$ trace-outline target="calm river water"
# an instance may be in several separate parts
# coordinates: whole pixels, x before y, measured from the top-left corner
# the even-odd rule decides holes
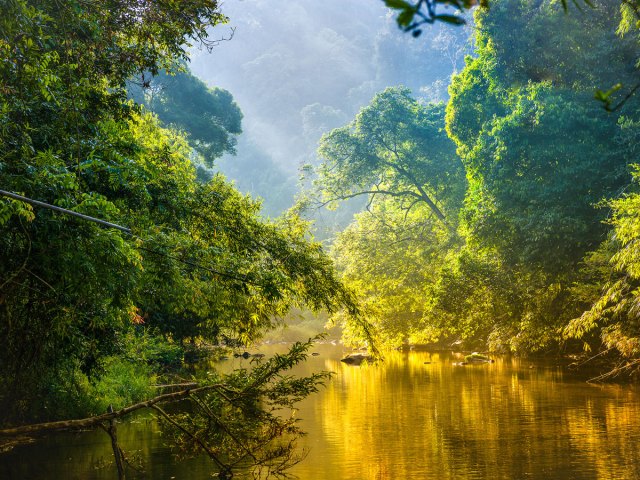
[[[297,374],[326,369],[337,373],[322,392],[306,400],[300,407],[298,414],[308,435],[302,442],[309,452],[305,460],[290,472],[303,480],[459,479],[585,479],[640,479],[640,391],[636,386],[590,385],[559,366],[509,358],[497,358],[495,363],[487,365],[454,366],[460,359],[449,353],[409,352],[391,354],[382,365],[353,367],[341,363],[342,348],[330,345],[318,345],[312,350],[319,354],[298,368]],[[57,436],[0,456],[0,479],[116,479],[108,436],[100,431],[85,434]],[[134,478],[163,479],[211,479],[211,465],[206,458],[177,463],[165,446],[153,421],[141,418],[134,425],[120,425],[119,436],[124,450],[143,459],[145,472]],[[242,365],[246,360],[236,359],[225,362],[224,369]],[[264,347],[260,350],[268,354],[276,347]]]

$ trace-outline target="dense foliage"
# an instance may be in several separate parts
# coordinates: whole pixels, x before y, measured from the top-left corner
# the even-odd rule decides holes
[[[408,212],[417,204],[424,204],[439,221],[450,228],[456,223],[455,216],[460,206],[464,189],[459,187],[463,182],[463,166],[455,155],[454,146],[444,131],[444,105],[423,106],[412,98],[407,88],[389,88],[375,97],[369,106],[363,109],[352,124],[332,131],[322,138],[318,154],[325,160],[319,167],[316,185],[321,189],[324,199],[329,203],[367,194],[373,203],[377,197],[391,196],[401,200],[401,207]]]
[[[127,80],[182,66],[190,40],[206,42],[207,28],[225,20],[214,0],[167,2],[8,0],[0,6],[0,183],[2,189],[125,226],[133,233],[105,228],[48,210],[4,198],[0,198],[0,333],[4,343],[0,359],[0,424],[103,411],[111,403],[115,408],[148,396],[162,364],[181,362],[180,346],[186,341],[203,340],[215,342],[227,337],[243,343],[257,338],[292,306],[357,312],[352,296],[335,277],[331,261],[318,244],[308,240],[307,225],[293,214],[269,223],[259,219],[259,204],[241,195],[219,176],[207,182],[196,182],[195,154],[184,134],[164,127],[157,117],[127,98]],[[208,164],[222,152],[232,150],[242,115],[228,92],[208,89],[186,72],[175,77],[182,87],[154,104],[165,126],[176,126],[189,132],[189,140]],[[201,96],[190,112],[184,109],[187,92]]]
[[[456,142],[469,179],[469,190],[461,215],[472,249],[489,252],[498,266],[498,274],[508,280],[509,289],[493,288],[492,311],[498,304],[506,307],[486,313],[485,317],[493,318],[489,341],[495,346],[527,351],[550,347],[561,340],[561,326],[586,307],[592,299],[574,295],[571,288],[585,282],[579,267],[586,254],[598,248],[608,229],[603,222],[609,212],[600,204],[603,200],[620,195],[630,182],[629,165],[633,160],[637,140],[624,129],[625,117],[634,115],[638,101],[631,101],[621,112],[607,113],[593,98],[594,89],[615,79],[628,82],[633,77],[635,42],[614,36],[620,18],[611,14],[616,2],[598,2],[588,13],[565,15],[559,5],[549,2],[537,6],[515,2],[496,2],[489,11],[480,9],[477,14],[477,58],[468,60],[466,69],[453,80],[450,90],[452,97],[447,109],[447,131]],[[588,37],[602,41],[599,48],[584,48]],[[505,26],[515,23],[523,35],[517,35]]]
[[[631,183],[636,152],[638,99],[632,95],[614,111],[607,111],[594,98],[595,91],[620,82],[628,93],[637,80],[637,41],[631,36],[637,17],[632,5],[624,3],[620,17],[618,1],[599,1],[584,11],[568,11],[561,2],[525,2],[501,0],[475,11],[476,56],[467,58],[464,70],[452,78],[445,120],[440,118],[440,129],[446,125],[447,138],[439,131],[409,131],[400,143],[393,141],[409,125],[420,122],[424,111],[438,112],[438,107],[413,101],[406,90],[402,95],[416,107],[396,116],[395,111],[380,109],[381,99],[389,97],[391,90],[381,93],[352,123],[325,136],[319,151],[323,159],[316,188],[329,200],[360,193],[369,195],[370,205],[336,241],[335,254],[347,283],[361,294],[371,317],[392,346],[408,342],[461,342],[478,347],[529,353],[533,351],[584,348],[592,350],[606,349],[632,359],[638,354],[634,239],[637,234],[635,185]],[[445,218],[457,229],[448,233],[432,220],[440,216],[425,205],[417,209],[412,201],[419,186],[439,200],[437,191],[453,193]],[[378,142],[388,148],[388,157],[399,161],[411,147],[410,162],[401,164],[417,185],[401,184],[390,160],[380,176]],[[372,128],[363,135],[364,120],[372,117],[373,112],[380,114],[373,122],[383,134]],[[457,155],[438,155],[447,141],[455,143]],[[411,4],[386,2],[399,10]]]
[[[225,20],[215,1],[161,2],[71,2],[8,0],[0,8],[0,181],[2,189],[125,226],[132,232],[108,228],[0,197],[0,334],[5,342],[0,357],[2,424],[102,411],[146,398],[163,365],[180,363],[183,345],[199,340],[248,342],[257,338],[293,308],[327,310],[343,321],[346,337],[356,341],[369,334],[358,321],[354,293],[387,344],[445,342],[521,352],[566,348],[603,349],[624,358],[617,371],[637,367],[640,353],[637,186],[638,97],[631,95],[610,112],[593,99],[595,91],[618,83],[629,89],[637,80],[636,3],[624,2],[621,16],[615,0],[598,0],[588,11],[566,15],[566,2],[502,0],[476,11],[475,54],[450,84],[448,105],[419,101],[403,86],[382,90],[349,124],[321,137],[315,188],[329,206],[354,197],[367,196],[366,208],[335,241],[333,253],[342,273],[341,281],[320,245],[309,240],[307,224],[292,212],[272,222],[261,219],[259,204],[242,195],[220,176],[198,175],[197,163],[210,167],[221,154],[234,153],[243,115],[228,91],[208,87],[185,69],[186,51],[191,41],[207,42],[207,28]],[[390,7],[407,12],[399,23],[409,31],[422,3],[386,2]],[[315,378],[282,396],[313,391]],[[254,433],[242,410],[237,417]],[[475,2],[461,2],[463,11]]]
[[[202,163],[210,167],[215,159],[226,153],[234,154],[238,136],[241,132],[242,113],[229,92],[219,88],[208,88],[206,84],[186,70],[187,66],[181,66],[180,70],[169,74],[163,71],[148,80],[144,74],[136,81],[128,81],[128,91],[133,100],[158,116],[163,123],[186,133],[191,144],[201,157]]]

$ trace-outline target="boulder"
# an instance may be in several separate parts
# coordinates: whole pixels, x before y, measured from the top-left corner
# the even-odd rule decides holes
[[[481,354],[477,352],[473,352],[472,354],[465,356],[465,362],[466,362],[470,364],[477,364],[494,363],[494,360],[485,355]]]
[[[370,361],[372,357],[370,355],[359,353],[355,354],[351,354],[342,359],[341,362],[343,362],[350,365],[359,365],[364,362],[366,361]]]

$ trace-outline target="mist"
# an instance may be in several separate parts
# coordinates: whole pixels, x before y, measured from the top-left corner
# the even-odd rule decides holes
[[[391,13],[381,1],[357,0],[346,2],[341,0],[281,2],[273,0],[233,0],[222,4],[222,11],[231,19],[228,24],[217,27],[211,34],[212,38],[233,38],[221,42],[211,51],[193,50],[191,70],[211,86],[221,87],[230,91],[244,113],[243,130],[235,157],[228,156],[218,160],[218,168],[243,191],[263,198],[266,213],[273,216],[292,205],[296,189],[300,165],[316,163],[315,149],[322,134],[351,121],[360,109],[378,92],[389,86],[404,85],[412,89],[414,95],[427,101],[447,100],[446,87],[451,74],[462,67],[465,54],[469,53],[469,29],[433,25],[417,40],[399,30]]]

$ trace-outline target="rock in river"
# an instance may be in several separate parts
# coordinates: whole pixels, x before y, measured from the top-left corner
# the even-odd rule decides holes
[[[494,363],[494,360],[485,355],[481,354],[477,352],[472,353],[472,354],[465,356],[465,361],[466,363],[475,364],[479,364]]]
[[[342,359],[341,362],[343,362],[350,365],[359,365],[365,361],[371,361],[372,356],[365,354],[359,353],[357,354],[351,354]]]

